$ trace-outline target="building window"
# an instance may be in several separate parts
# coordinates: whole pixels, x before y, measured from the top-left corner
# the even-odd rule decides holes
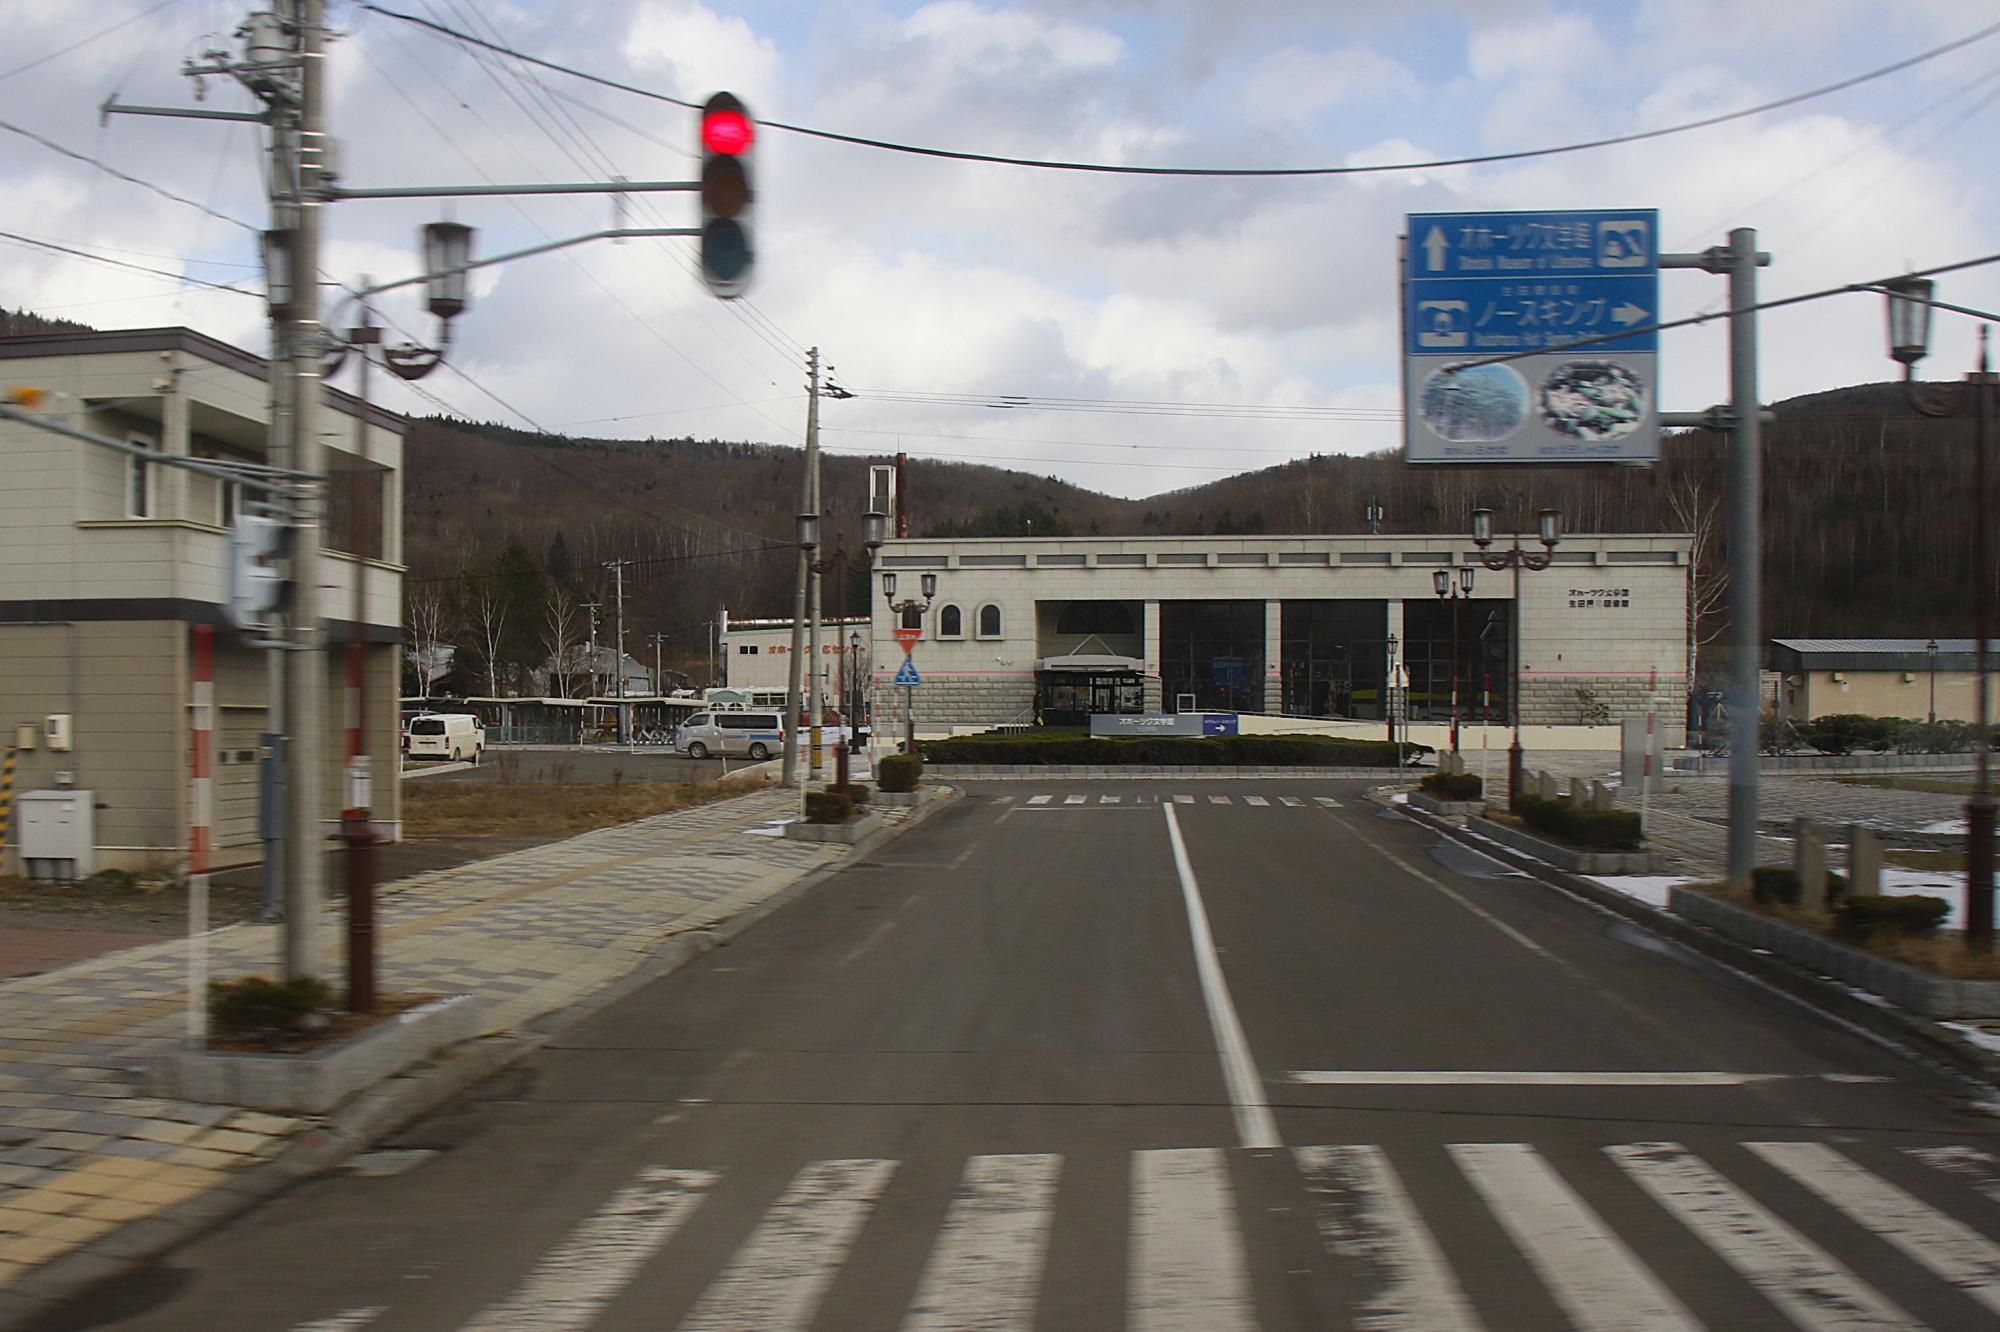
[[[759,650],[757,645],[741,644],[737,647],[739,655],[757,655]]]
[[[227,528],[233,525],[240,509],[240,488],[237,482],[218,480],[218,525]]]
[[[939,609],[937,623],[937,637],[955,639],[964,637],[962,608],[954,604],[946,604]]]
[[[984,639],[996,639],[1002,637],[1002,616],[1000,607],[996,604],[988,603],[979,608],[977,616],[977,637]]]
[[[133,518],[153,517],[152,465],[145,459],[127,455],[127,516]],[[155,441],[142,434],[128,432],[127,443],[149,450],[156,448]]]

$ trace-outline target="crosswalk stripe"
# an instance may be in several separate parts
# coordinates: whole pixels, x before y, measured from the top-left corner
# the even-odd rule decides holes
[[[1053,1218],[1053,1200],[1063,1159],[1055,1154],[983,1155],[971,1159],[927,1265],[903,1332],[948,1332],[1025,1327],[1032,1324],[1037,1281]]]
[[[897,1163],[890,1160],[823,1160],[804,1167],[707,1291],[682,1326],[682,1332],[774,1332],[807,1326],[878,1196],[886,1187]]]
[[[1282,804],[1287,807],[1301,807],[1303,802],[1299,797],[1282,796],[1278,798]]]
[[[1906,1328],[1921,1326],[1783,1220],[1737,1190],[1679,1143],[1641,1143],[1607,1147],[1605,1151],[1649,1193],[1800,1326],[1842,1332],[1852,1329]]]
[[[1121,803],[1121,797],[1116,795],[1103,795],[1099,797],[1099,804],[1108,804],[1113,805]]]
[[[1207,798],[1212,805],[1230,805],[1232,802],[1230,796],[1220,795],[1212,795]]]
[[[1078,794],[1064,796],[1064,805],[1081,805],[1087,803],[1087,796]]]
[[[1989,1199],[2000,1202],[2000,1161],[1982,1150],[1967,1146],[1946,1146],[1933,1148],[1908,1149],[1908,1154],[1932,1167],[1973,1180],[1977,1189]]]
[[[1252,795],[1244,797],[1246,804],[1259,807],[1267,807],[1270,802],[1265,797]]]
[[[1048,794],[1042,794],[1029,797],[1026,803],[1030,805],[1044,805],[1049,803],[1054,797]]]
[[[1357,1286],[1371,1293],[1356,1318],[1357,1325],[1379,1332],[1473,1332],[1481,1326],[1429,1229],[1424,1225],[1382,1149],[1373,1145],[1300,1147],[1293,1154],[1310,1192],[1315,1195],[1319,1230],[1328,1250],[1362,1269]]]
[[[347,1311],[335,1316],[295,1325],[291,1332],[351,1332],[364,1326],[386,1310],[384,1305]]]
[[[1226,1332],[1255,1327],[1242,1239],[1237,1227],[1221,1148],[1151,1150],[1137,1153],[1133,1168],[1128,1296],[1129,1325],[1136,1332]]]
[[[2000,1312],[2000,1249],[1966,1225],[1923,1204],[1905,1191],[1871,1173],[1830,1147],[1814,1142],[1745,1143],[1746,1147],[1891,1244],[1990,1309]]]
[[[563,1332],[585,1328],[686,1219],[717,1179],[715,1172],[651,1167],[641,1171],[636,1182],[618,1190],[597,1212],[580,1223],[546,1255],[510,1295],[466,1324],[462,1332]]]
[[[1317,804],[1324,808],[1337,808],[1341,807],[1339,802],[1334,798],[1325,796],[1316,796],[1314,798]]]
[[[1177,794],[1173,796],[1173,802],[1177,804],[1191,804],[1195,803],[1195,797],[1190,794]]]
[[[1549,1291],[1577,1327],[1590,1332],[1651,1332],[1655,1329],[1698,1329],[1700,1325],[1638,1260],[1561,1177],[1531,1147],[1515,1143],[1450,1144],[1448,1150],[1508,1234],[1523,1251]]]

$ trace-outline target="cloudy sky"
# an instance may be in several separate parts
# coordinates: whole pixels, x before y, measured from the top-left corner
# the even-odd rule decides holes
[[[764,130],[756,151],[758,274],[747,298],[725,304],[706,294],[685,240],[601,242],[483,272],[445,369],[391,404],[587,434],[802,441],[804,349],[816,344],[855,399],[824,404],[825,447],[1002,462],[1129,496],[1170,490],[1312,452],[1370,452],[1399,442],[1397,237],[1408,212],[1657,207],[1665,249],[1700,249],[1749,224],[1774,256],[1763,294],[1794,294],[2000,251],[1993,182],[2000,163],[2000,34],[1886,77],[1748,120],[1618,147],[1477,166],[1279,179],[1134,177],[948,161]],[[394,8],[580,69],[695,102],[729,88],[762,118],[908,144],[1034,159],[1193,167],[1375,166],[1529,150],[1680,124],[1822,87],[1971,35],[2000,17],[1979,0],[1623,0],[939,0],[935,3],[693,3],[688,0],[383,0]],[[257,126],[97,115],[102,101],[194,106],[181,61],[229,41],[246,7],[205,0],[0,0],[9,36],[0,74],[0,302],[107,328],[181,324],[263,351],[263,302],[182,280],[261,287],[254,229],[266,223]],[[696,168],[694,113],[523,65],[334,0],[330,116],[347,185],[691,178]],[[1853,295],[1765,315],[1761,381],[1766,399],[1888,377],[1879,296]],[[349,201],[326,210],[325,273],[347,283],[415,273],[415,231],[445,205]],[[608,199],[465,200],[449,206],[489,255],[610,225]],[[1661,404],[1696,411],[1726,395],[1721,322],[1662,335]],[[1722,280],[1696,271],[1662,276],[1667,317],[1720,308]],[[1943,315],[1928,375],[1960,376],[1974,356],[1972,321]],[[1976,269],[1942,278],[1941,297],[1978,308],[2000,307],[2000,272]],[[631,225],[692,225],[691,197],[635,198]],[[226,221],[62,154],[22,130],[206,207]],[[413,335],[431,331],[413,299],[388,298],[384,314]],[[211,79],[203,106],[254,109],[239,86]],[[993,406],[1005,395],[1066,400],[1067,410]],[[159,276],[34,245],[47,242],[163,273]]]

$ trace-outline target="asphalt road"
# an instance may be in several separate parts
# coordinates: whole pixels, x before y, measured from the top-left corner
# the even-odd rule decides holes
[[[2000,1326],[2000,1176],[1994,1127],[1954,1083],[1365,802],[1354,783],[1278,781],[976,785],[966,799],[699,962],[608,1007],[511,1072],[399,1137],[400,1172],[322,1179],[84,1301],[47,1326],[185,1329],[960,1328],[1129,1329],[1965,1328]]]

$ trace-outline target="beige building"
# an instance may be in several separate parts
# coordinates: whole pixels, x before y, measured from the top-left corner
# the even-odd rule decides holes
[[[12,421],[0,423],[0,740],[17,747],[16,793],[65,788],[92,793],[96,868],[171,869],[184,865],[189,840],[193,626],[217,625],[215,860],[218,866],[262,859],[257,823],[260,736],[279,725],[273,706],[271,653],[253,645],[225,619],[228,527],[246,498],[237,485]],[[184,328],[0,338],[0,384],[34,386],[52,394],[41,413],[68,424],[169,455],[265,463],[272,394],[265,360]],[[377,819],[399,820],[397,693],[402,591],[401,541],[403,417],[369,408],[347,394],[328,389],[322,423],[330,483],[321,577],[329,685],[320,709],[328,738],[323,784],[329,821],[342,804],[345,653],[353,624],[356,575],[365,571],[362,631],[366,646],[369,748],[375,758],[374,809]],[[19,817],[0,870],[19,872]]]
[[[1078,723],[1092,713],[1200,709],[1370,720],[1384,718],[1394,691],[1406,691],[1410,719],[1438,723],[1450,717],[1455,677],[1462,717],[1509,720],[1515,623],[1518,615],[1523,722],[1532,725],[1600,725],[1657,711],[1678,746],[1686,709],[1688,538],[1675,535],[1564,535],[1547,570],[1522,573],[1518,607],[1511,573],[1485,570],[1469,536],[1399,535],[895,540],[878,553],[872,635],[877,685],[885,688],[901,660],[879,574],[896,573],[898,601],[919,596],[921,575],[935,572],[939,591],[928,611],[909,617],[924,633],[914,653],[919,724]],[[1433,593],[1433,572],[1470,565],[1477,569],[1471,599],[1444,603]]]
[[[1935,713],[1937,720],[1974,721],[1977,708],[1977,643],[1976,639],[1808,639],[1772,640],[1768,666],[1781,677],[1786,713],[1797,721],[1841,713],[1925,720]]]

